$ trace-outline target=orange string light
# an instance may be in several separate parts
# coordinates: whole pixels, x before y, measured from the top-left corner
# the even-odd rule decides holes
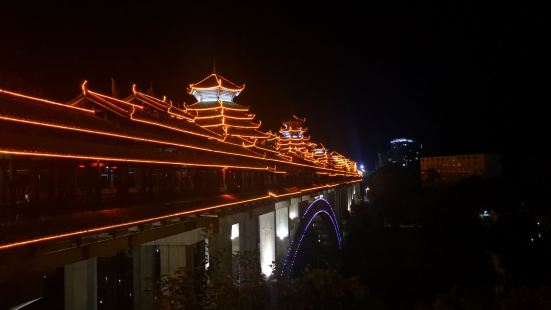
[[[39,102],[48,104],[65,108],[70,109],[76,110],[89,113],[95,113],[95,111],[93,110],[77,107],[72,106],[61,103],[56,102],[49,100],[30,96],[21,94],[6,90],[0,89],[0,93],[2,93],[10,95],[21,98],[32,100]]]
[[[273,168],[267,167],[239,166],[235,165],[207,164],[184,162],[163,161],[159,160],[137,159],[115,157],[95,156],[74,155],[53,153],[25,151],[17,151],[2,149],[0,149],[0,154],[13,155],[38,156],[42,157],[61,158],[91,160],[111,161],[122,162],[143,163],[152,164],[175,165],[189,166],[208,167],[222,168],[243,169],[273,171]]]

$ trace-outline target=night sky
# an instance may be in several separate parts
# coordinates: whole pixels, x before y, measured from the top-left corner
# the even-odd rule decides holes
[[[129,95],[132,82],[145,91],[152,85],[158,96],[166,95],[176,101],[191,103],[194,98],[186,94],[186,86],[211,73],[214,61],[218,73],[237,83],[246,83],[246,89],[235,101],[248,106],[262,120],[264,129],[278,129],[282,121],[294,114],[307,117],[309,130],[313,139],[371,167],[375,164],[376,152],[385,148],[391,138],[410,137],[422,143],[426,154],[445,154],[479,152],[500,152],[510,159],[522,159],[527,153],[542,152],[540,139],[546,139],[548,115],[543,109],[549,102],[547,95],[547,34],[542,9],[498,2],[494,3],[434,1],[430,4],[382,1],[377,4],[346,4],[337,2],[299,7],[297,3],[271,2],[242,5],[230,0],[220,5],[210,1],[195,1],[195,4],[170,5],[157,2],[147,5],[129,3],[111,4],[81,3],[79,7],[22,5],[4,5],[0,11],[0,87],[41,95],[52,99],[67,100],[78,95],[81,82],[87,78],[90,88],[110,93],[110,77],[115,79],[122,96]]]

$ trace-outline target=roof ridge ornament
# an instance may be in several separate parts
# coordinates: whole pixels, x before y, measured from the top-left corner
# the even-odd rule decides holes
[[[82,93],[84,95],[86,95],[88,91],[87,87],[87,83],[88,81],[86,80],[85,79],[81,85]]]

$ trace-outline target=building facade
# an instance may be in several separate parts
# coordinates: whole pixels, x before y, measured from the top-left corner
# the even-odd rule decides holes
[[[493,154],[470,154],[468,155],[436,156],[437,157],[424,157],[420,159],[421,181],[426,184],[447,184],[456,182],[472,176],[478,176],[484,178],[495,178],[501,176],[501,165],[500,156]]]

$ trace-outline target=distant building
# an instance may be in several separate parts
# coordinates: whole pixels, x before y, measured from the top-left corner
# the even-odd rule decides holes
[[[418,167],[420,154],[422,147],[423,146],[419,145],[412,139],[401,138],[399,139],[395,139],[390,141],[390,147],[388,151],[378,153],[378,162],[379,160],[378,168],[381,168],[388,164],[397,164],[403,167],[407,167],[414,168]]]
[[[453,183],[472,176],[479,176],[483,178],[495,178],[501,176],[501,163],[500,156],[495,154],[471,154],[469,155],[459,155],[432,157],[424,157],[420,159],[421,181],[426,184],[428,183],[437,184],[446,184]]]

